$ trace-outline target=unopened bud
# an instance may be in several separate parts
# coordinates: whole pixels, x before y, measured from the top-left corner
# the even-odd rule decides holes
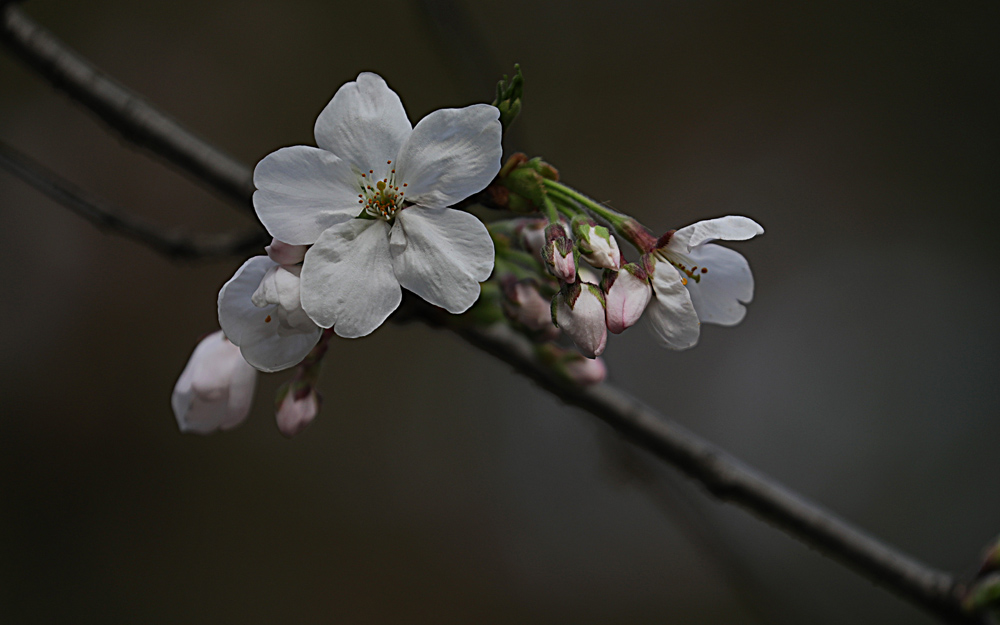
[[[587,386],[601,383],[606,379],[607,373],[607,369],[603,359],[599,357],[593,358],[586,358],[580,355],[571,352],[572,357],[567,360],[564,364],[565,373],[570,379],[580,385]]]
[[[504,132],[519,114],[522,105],[523,85],[523,76],[519,65],[515,64],[515,74],[508,80],[507,74],[497,83],[496,96],[492,104],[500,110],[500,121]]]
[[[541,362],[568,380],[582,386],[597,384],[605,380],[607,373],[607,368],[602,358],[586,358],[577,351],[563,348],[551,343],[536,346],[535,350],[536,356]]]
[[[276,420],[279,431],[285,436],[289,438],[299,433],[314,420],[320,410],[321,398],[312,384],[296,379],[280,388],[276,397]]]
[[[221,330],[207,336],[198,344],[176,383],[171,400],[172,406],[180,431],[205,434],[218,430],[228,430],[240,424],[249,415],[258,372],[245,361],[238,347],[230,342]]]
[[[578,217],[573,220],[572,229],[583,260],[595,267],[618,270],[621,265],[622,257],[616,240],[606,227],[597,225],[588,219]]]
[[[570,284],[576,280],[576,262],[572,242],[569,238],[563,225],[558,223],[552,223],[545,230],[546,243],[541,253],[543,262],[550,273],[562,282]]]
[[[640,267],[633,263],[625,264],[617,273],[606,269],[602,282],[602,289],[605,294],[607,327],[612,333],[619,334],[636,323],[642,315],[652,296],[652,289],[649,282],[647,273]]]
[[[565,286],[552,300],[552,321],[574,341],[584,355],[593,359],[605,350],[607,338],[603,293],[596,285],[585,283],[573,283]]]
[[[531,279],[516,280],[508,279],[503,282],[503,309],[509,318],[535,332],[545,332],[548,338],[553,338],[558,334],[558,330],[553,324],[551,314],[551,302],[540,294],[537,282]]]
[[[524,219],[517,225],[516,229],[517,241],[524,250],[540,260],[542,259],[541,253],[546,243],[546,227],[548,222],[543,219]]]

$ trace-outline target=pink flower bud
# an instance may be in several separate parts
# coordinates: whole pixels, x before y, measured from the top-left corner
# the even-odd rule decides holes
[[[573,354],[564,364],[565,375],[578,384],[585,386],[601,383],[606,379],[607,373],[607,368],[602,358],[585,358],[577,354]]]
[[[652,296],[652,289],[649,283],[646,272],[636,264],[631,263],[624,266],[617,272],[606,271],[602,283],[605,295],[607,328],[614,334],[620,333],[637,322],[643,313]]]
[[[319,396],[314,387],[307,385],[297,390],[288,389],[276,407],[276,419],[279,430],[283,435],[290,438],[300,432],[314,420],[318,413],[321,401]]]
[[[545,229],[546,243],[541,253],[543,261],[548,271],[563,283],[570,284],[576,281],[576,266],[572,242],[569,238],[562,224],[552,223]]]
[[[302,262],[309,246],[305,245],[292,245],[273,238],[271,244],[265,247],[265,251],[272,261],[281,265],[295,265]]]
[[[195,349],[174,388],[171,403],[179,427],[182,432],[209,433],[218,429],[227,430],[239,425],[249,415],[258,372],[244,360],[238,347],[226,339],[221,330],[204,338]]]
[[[523,325],[533,331],[553,331],[555,334],[559,333],[552,323],[551,310],[551,302],[540,294],[537,283],[532,279],[518,280],[510,279],[504,281],[502,285],[504,297],[503,303],[504,311],[511,319]]]
[[[596,285],[585,283],[576,283],[567,286],[555,296],[552,302],[552,317],[555,324],[567,334],[576,344],[584,355],[593,359],[604,351],[607,339],[603,293]]]

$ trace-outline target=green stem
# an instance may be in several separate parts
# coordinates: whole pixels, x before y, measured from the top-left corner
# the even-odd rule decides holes
[[[550,223],[559,223],[559,215],[557,207],[548,194],[543,194],[544,209],[546,216]],[[545,179],[542,179],[546,182],[549,182]]]
[[[613,210],[595,201],[581,193],[559,182],[544,178],[543,183],[549,193],[555,197],[567,198],[581,205],[586,209],[613,227],[616,232],[631,244],[641,253],[650,252],[655,246],[656,240],[643,225],[633,218]]]
[[[543,182],[548,189],[554,191],[579,203],[615,227],[616,231],[620,229],[620,225],[632,219],[599,203],[567,186],[557,181],[544,178]]]

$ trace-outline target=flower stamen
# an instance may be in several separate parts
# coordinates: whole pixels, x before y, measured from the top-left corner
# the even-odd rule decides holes
[[[403,193],[399,191],[399,187],[396,183],[395,176],[395,168],[386,177],[372,185],[367,182],[368,178],[362,173],[361,189],[363,193],[359,195],[359,203],[363,204],[365,213],[374,218],[391,222],[398,211],[404,207],[403,200]],[[391,161],[387,161],[387,165],[391,165]],[[369,170],[370,175],[374,170]]]

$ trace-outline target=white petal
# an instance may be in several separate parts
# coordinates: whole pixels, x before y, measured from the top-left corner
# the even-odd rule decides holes
[[[363,209],[358,203],[360,190],[357,177],[346,163],[328,151],[306,146],[294,146],[277,150],[260,161],[254,170],[254,183],[258,190],[253,195],[254,208],[261,222],[273,237],[291,245],[305,245],[313,243],[326,228],[354,217]]]
[[[240,347],[241,352],[246,361],[261,371],[270,372],[285,369],[299,363],[317,343],[321,334],[320,327],[304,325],[282,333],[278,318],[278,305],[256,307],[251,299],[268,270],[278,266],[265,255],[250,258],[221,289],[218,302],[220,324],[229,340]]]
[[[412,207],[400,212],[392,229],[392,263],[395,274],[401,285],[431,303],[457,314],[465,311],[479,298],[480,282],[486,280],[492,272],[494,260],[494,246],[486,228],[479,219],[468,213],[452,209],[431,209]]]
[[[389,249],[389,225],[381,220],[354,219],[327,229],[305,256],[301,277],[301,295],[303,308],[316,323],[324,327],[332,327],[337,335],[348,339],[367,335],[379,327],[401,302],[401,288],[393,272],[393,264]]]
[[[742,320],[746,312],[744,304],[752,301],[754,289],[754,280],[748,263],[742,255],[728,248],[713,244],[708,244],[695,248],[687,254],[688,258],[700,268],[708,268],[707,273],[700,273],[700,281],[689,280],[687,286],[694,306],[701,321],[725,325],[735,325]]]
[[[436,208],[449,206],[485,188],[498,173],[501,165],[501,128],[498,109],[490,105],[480,104],[458,109],[441,109],[429,114],[418,123],[400,150],[396,166],[398,182],[406,183],[405,198],[424,207]]]
[[[726,216],[719,218],[701,221],[677,230],[672,236],[667,245],[668,249],[672,247],[686,253],[695,247],[711,240],[746,240],[764,233],[763,228],[753,220],[742,216]]]
[[[664,347],[680,350],[692,347],[697,343],[700,332],[699,320],[687,288],[683,286],[680,274],[672,265],[662,260],[657,262],[653,275],[652,283],[654,296],[647,306],[644,317]]]
[[[356,81],[344,83],[316,120],[314,132],[318,146],[335,154],[361,173],[374,168],[378,180],[384,176],[379,173],[387,170],[386,161],[396,159],[400,148],[411,132],[412,128],[399,96],[391,90],[380,76],[367,72],[359,75]]]

